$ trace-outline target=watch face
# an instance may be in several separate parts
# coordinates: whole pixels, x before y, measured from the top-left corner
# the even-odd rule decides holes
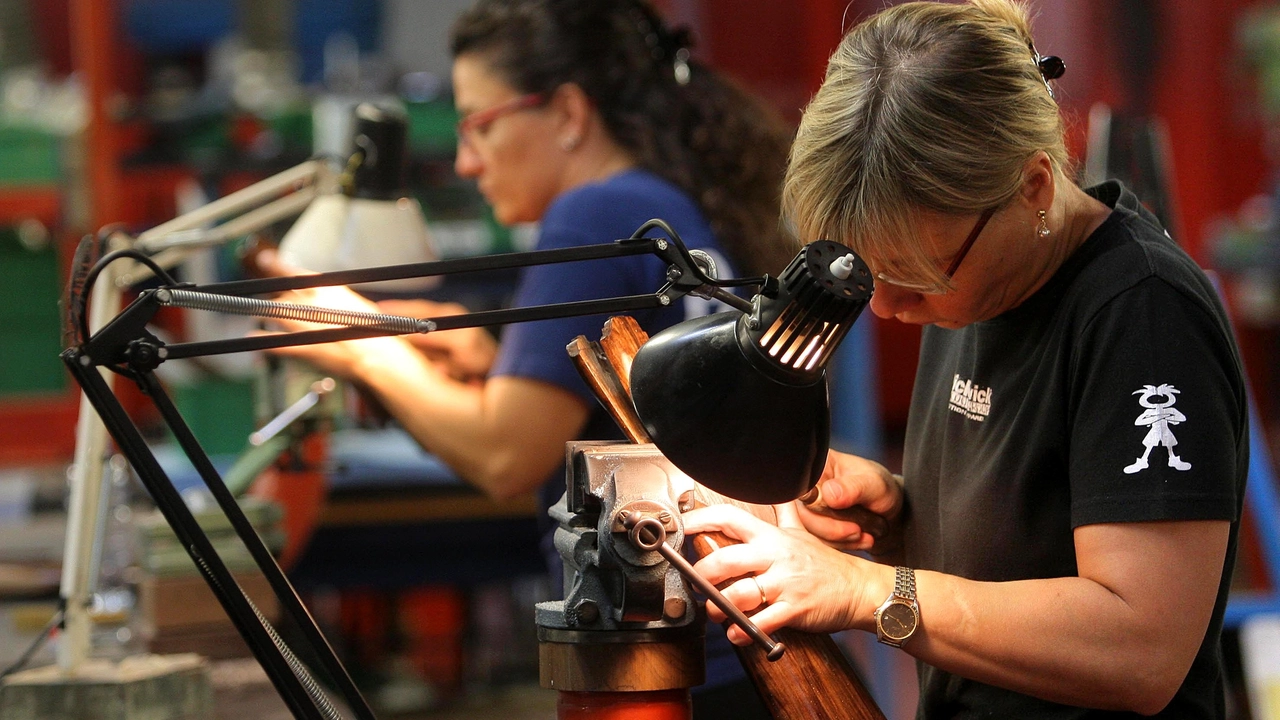
[[[887,605],[880,614],[879,623],[884,635],[890,639],[897,641],[907,639],[914,631],[918,622],[916,612],[909,604],[898,602],[894,602]]]

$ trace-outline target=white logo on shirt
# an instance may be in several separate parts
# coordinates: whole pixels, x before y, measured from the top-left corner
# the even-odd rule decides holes
[[[1168,466],[1180,471],[1185,471],[1191,468],[1191,464],[1184,461],[1173,451],[1178,442],[1169,427],[1188,420],[1181,412],[1172,407],[1176,401],[1175,395],[1181,392],[1168,383],[1157,386],[1145,385],[1133,394],[1141,396],[1138,401],[1145,409],[1135,420],[1134,425],[1151,427],[1142,442],[1145,447],[1143,454],[1133,463],[1124,468],[1125,474],[1133,474],[1149,467],[1148,457],[1154,446],[1161,445],[1166,448],[1168,455]],[[1151,398],[1165,398],[1165,401],[1157,402]]]
[[[962,380],[957,373],[953,380],[948,406],[951,411],[960,414],[969,419],[981,422],[985,420],[990,413],[991,409],[993,388],[983,388],[966,379]]]

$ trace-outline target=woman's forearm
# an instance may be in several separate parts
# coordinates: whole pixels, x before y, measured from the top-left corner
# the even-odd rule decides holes
[[[924,662],[965,677],[1068,705],[1153,713],[1164,707],[1183,682],[1206,632],[1217,591],[1228,534],[1228,523],[1204,521],[1091,526],[1077,530],[1081,576],[1008,582],[979,582],[933,572],[916,571],[916,583],[921,615],[920,630],[905,648]],[[875,632],[870,609],[863,608],[858,615],[860,628]],[[1120,543],[1127,543],[1127,550],[1101,555],[1094,550]]]

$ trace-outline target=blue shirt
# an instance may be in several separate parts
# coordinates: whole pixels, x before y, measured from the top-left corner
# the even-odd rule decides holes
[[[536,248],[541,250],[607,243],[630,236],[647,221],[656,218],[666,220],[690,249],[702,249],[715,256],[720,277],[733,275],[707,220],[692,198],[674,185],[646,170],[628,170],[598,182],[575,188],[559,196],[544,215]],[[524,269],[512,303],[520,307],[575,301],[654,293],[664,285],[667,265],[654,255],[638,255],[629,257],[535,266]],[[517,376],[548,382],[582,397],[592,408],[600,410],[596,398],[581,379],[565,348],[579,334],[596,341],[609,315],[595,315],[513,324],[505,328],[491,376]],[[650,335],[683,320],[725,308],[687,295],[679,305],[629,312]],[[647,236],[659,236],[661,231],[654,229]]]

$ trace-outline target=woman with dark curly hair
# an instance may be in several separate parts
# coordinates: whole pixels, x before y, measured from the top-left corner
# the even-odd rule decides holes
[[[799,247],[786,239],[779,223],[779,202],[790,132],[760,101],[690,57],[688,32],[668,28],[652,9],[637,0],[481,0],[456,21],[452,34],[454,95],[459,112],[457,173],[473,178],[503,224],[540,222],[539,250],[599,243],[627,237],[652,217],[666,220],[688,245],[716,256],[720,276],[781,271]],[[522,323],[506,328],[499,345],[480,329],[450,331],[406,338],[379,338],[279,350],[365,384],[420,443],[489,495],[502,499],[541,487],[546,508],[564,492],[562,465],[566,440],[621,437],[575,370],[564,348],[576,336],[598,337],[603,316]],[[653,292],[663,284],[667,267],[655,257],[635,257],[527,268],[516,291],[515,305],[533,305]],[[713,308],[704,299],[688,298],[684,304],[634,314],[649,334]],[[308,301],[351,308],[369,304],[345,289],[319,289]],[[450,310],[437,306],[382,303],[382,311],[426,317]]]

